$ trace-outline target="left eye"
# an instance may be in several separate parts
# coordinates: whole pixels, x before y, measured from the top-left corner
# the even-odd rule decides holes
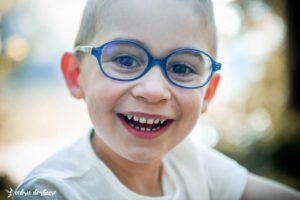
[[[128,68],[134,68],[139,67],[139,62],[134,57],[127,55],[121,55],[119,56],[114,58],[113,61],[114,62],[121,67]]]
[[[197,73],[188,65],[183,63],[173,63],[175,64],[170,64],[168,68],[168,72],[169,71],[174,74],[177,75],[182,76],[186,76]]]

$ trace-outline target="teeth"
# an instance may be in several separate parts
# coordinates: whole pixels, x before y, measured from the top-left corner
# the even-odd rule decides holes
[[[143,124],[147,123],[148,124],[160,124],[158,123],[162,124],[167,120],[163,119],[152,119],[150,118],[148,119],[144,117],[140,117],[133,115],[126,115],[127,119],[129,120],[133,119],[134,121],[139,122]]]
[[[160,125],[155,128],[150,129],[152,128],[147,128],[136,126],[135,125],[135,128],[133,124],[129,124],[136,129],[137,130],[145,132],[153,132],[158,130],[162,127]]]
[[[154,122],[154,124],[158,124],[160,121],[160,119],[155,119]]]
[[[139,117],[135,116],[133,117],[134,121],[139,121]]]
[[[146,123],[147,119],[146,121],[146,118],[142,117],[139,119],[139,122],[143,124]]]
[[[147,124],[151,124],[150,125],[154,123],[154,119],[147,119]]]
[[[150,124],[148,125],[157,124],[164,124],[166,121],[166,119],[154,119],[150,118],[140,117],[133,115],[126,115],[126,117],[128,120],[132,120],[136,122],[138,122],[142,124]],[[137,126],[135,127],[133,123],[130,123],[130,127],[131,126],[137,129],[138,130],[147,131],[151,131],[151,129],[149,128],[141,128]],[[154,127],[154,131],[160,128],[160,126],[159,126],[155,128]],[[153,132],[153,129],[152,130]]]

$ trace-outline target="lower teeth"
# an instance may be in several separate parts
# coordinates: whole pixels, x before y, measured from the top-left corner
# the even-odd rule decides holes
[[[136,124],[131,122],[132,121],[128,121],[126,120],[129,124],[129,125],[137,130],[144,132],[153,132],[158,130],[163,126],[159,125],[156,127],[155,128],[151,128],[141,127]]]
[[[130,124],[131,126],[135,128],[137,130],[139,130],[145,132],[149,132],[153,131],[151,132],[159,130],[161,127],[159,126],[156,128],[151,128],[153,129],[147,128],[136,126],[134,127],[134,126]]]

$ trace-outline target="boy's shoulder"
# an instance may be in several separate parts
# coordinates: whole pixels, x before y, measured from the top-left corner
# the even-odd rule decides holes
[[[204,165],[207,164],[207,161],[210,161],[210,163],[214,162],[223,162],[221,161],[228,162],[234,162],[235,164],[235,161],[231,159],[222,153],[211,147],[199,141],[196,141],[189,137],[187,137],[168,154],[167,156],[174,157],[182,161],[193,161]]]
[[[41,198],[50,199],[64,199],[67,197],[61,195],[68,195],[70,199],[76,199],[74,196],[76,192],[71,186],[77,181],[84,177],[86,173],[88,173],[93,164],[92,165],[93,160],[89,154],[93,152],[89,149],[88,142],[90,134],[84,136],[75,142],[65,147],[51,156],[36,167],[35,167],[23,181],[16,189],[14,199],[18,200],[29,199],[43,199]],[[27,196],[23,194],[28,194]]]
[[[210,178],[211,175],[214,179],[220,179],[225,176],[228,171],[231,171],[233,175],[235,171],[243,175],[244,178],[247,174],[247,169],[239,164],[238,162],[212,147],[206,145],[200,142],[192,140],[192,139],[188,137],[183,140],[180,144],[167,154],[166,158],[170,160],[171,162],[182,163],[184,164],[184,168],[191,168],[191,170],[195,169],[195,168],[199,169],[203,169],[206,177]]]
[[[166,155],[167,163],[171,163],[180,175],[182,180],[187,185],[193,186],[188,189],[190,194],[195,193],[195,197],[198,194],[201,187],[207,187],[210,199],[239,199],[246,185],[248,174],[247,169],[237,163],[237,162],[211,147],[205,145],[199,142],[194,141],[189,137],[184,140],[176,147]]]
[[[77,176],[81,176],[83,173],[89,169],[89,149],[87,143],[88,138],[86,134],[83,137],[72,143],[64,147],[60,150],[55,153],[32,170],[32,172],[26,177],[44,176],[51,175],[52,177],[56,177],[62,179],[73,178]]]

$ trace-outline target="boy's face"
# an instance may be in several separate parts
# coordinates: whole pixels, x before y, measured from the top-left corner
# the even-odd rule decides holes
[[[163,75],[159,67],[152,68],[146,75],[139,79],[131,82],[123,82],[111,80],[103,75],[100,70],[96,59],[92,56],[85,56],[80,65],[79,82],[79,92],[76,97],[85,99],[96,134],[95,140],[101,141],[93,144],[103,143],[103,151],[114,153],[133,162],[148,163],[158,159],[185,138],[194,126],[201,112],[205,89],[190,90],[184,89],[171,85]],[[100,16],[100,30],[89,45],[98,46],[106,42],[117,39],[128,39],[141,41],[154,57],[163,57],[175,49],[189,47],[203,50],[209,53],[210,46],[205,28],[201,26],[200,17],[196,15],[191,5],[186,5],[180,1],[168,0],[129,0],[125,1],[114,1],[105,16]],[[148,119],[168,119],[168,125],[153,133],[149,132],[140,133],[126,123],[119,114],[124,115],[129,114]],[[150,134],[149,138],[144,134]]]

